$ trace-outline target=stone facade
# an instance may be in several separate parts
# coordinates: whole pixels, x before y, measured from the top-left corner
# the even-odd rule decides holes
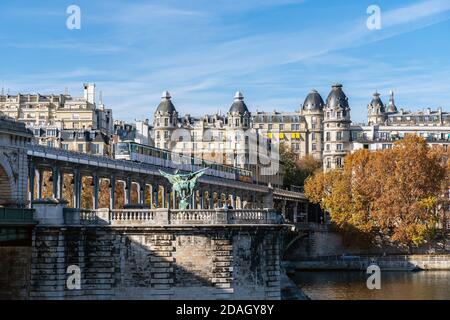
[[[408,134],[415,134],[426,138],[429,144],[450,145],[450,113],[444,111],[440,108],[434,111],[429,108],[423,111],[412,112],[396,108],[393,91],[390,94],[389,103],[385,106],[379,93],[375,93],[373,98],[367,107],[368,125],[352,123],[349,102],[341,84],[334,84],[325,102],[315,89],[310,92],[298,110],[290,112],[250,112],[245,103],[242,93],[237,92],[234,101],[226,114],[217,113],[196,118],[188,114],[183,116],[179,115],[168,92],[164,92],[162,99],[154,114],[154,134],[156,147],[190,154],[205,159],[212,159],[216,162],[242,167],[251,166],[251,150],[265,138],[274,144],[280,144],[293,151],[298,157],[311,156],[322,161],[325,170],[338,168],[343,165],[345,156],[355,150],[364,148],[371,150],[390,148],[396,140],[401,139]],[[257,137],[257,142],[252,142],[251,137]]]
[[[97,104],[95,97],[95,84],[84,84],[84,92],[82,97],[73,97],[67,93],[46,95],[38,94],[19,94],[14,95],[0,94],[0,113],[25,124],[33,133],[36,143],[47,146],[95,154],[111,155],[111,146],[108,138],[113,132],[113,125],[112,110],[105,108],[101,99]]]
[[[31,247],[23,246],[0,246],[0,300],[11,299],[27,299],[29,296],[30,278],[31,258]]]
[[[0,117],[0,205],[18,206],[22,207],[26,205],[28,196],[27,192],[28,182],[28,162],[26,144],[31,140],[32,134],[27,130],[23,124],[15,122],[7,118]]]
[[[172,228],[150,227],[87,227],[71,226],[65,227],[37,226],[34,232],[32,257],[30,298],[35,299],[280,299],[280,251],[281,231],[280,226],[254,228],[249,226],[205,227],[176,227]],[[69,275],[66,269],[71,265],[77,265],[81,271],[81,290],[68,290],[66,284]]]

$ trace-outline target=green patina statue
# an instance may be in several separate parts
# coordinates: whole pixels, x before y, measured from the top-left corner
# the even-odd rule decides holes
[[[171,183],[173,191],[180,196],[179,208],[183,210],[188,209],[189,203],[188,199],[193,195],[195,187],[199,178],[204,174],[207,168],[205,168],[193,173],[183,174],[179,174],[177,169],[174,174],[170,174],[160,170],[159,171],[163,177],[164,176]]]

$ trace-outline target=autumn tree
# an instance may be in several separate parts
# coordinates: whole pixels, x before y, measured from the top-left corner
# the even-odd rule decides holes
[[[386,240],[409,246],[413,244],[418,245],[433,236],[439,219],[438,209],[438,200],[443,190],[443,185],[448,185],[449,158],[447,151],[432,149],[423,138],[415,136],[409,136],[396,143],[393,148],[372,152],[365,150],[359,150],[345,158],[344,168],[325,172],[317,173],[306,181],[305,194],[313,203],[319,203],[323,209],[329,212],[332,221],[345,232],[357,231],[367,236],[372,240]]]
[[[280,159],[284,169],[284,173],[283,186],[288,187],[294,185],[299,186],[303,186],[306,179],[321,167],[321,162],[317,160],[311,156],[307,156],[300,158],[291,150],[287,148],[282,144],[280,147]]]

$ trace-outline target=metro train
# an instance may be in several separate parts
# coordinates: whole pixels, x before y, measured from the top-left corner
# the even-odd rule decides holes
[[[157,148],[141,144],[131,141],[123,141],[125,142],[120,142],[115,145],[114,155],[115,159],[127,160],[160,166],[165,168],[178,169],[181,171],[190,172],[194,172],[204,168],[209,168],[205,174],[226,179],[235,180],[249,183],[253,183],[253,176],[252,171],[244,169],[217,163],[190,156],[188,156]]]

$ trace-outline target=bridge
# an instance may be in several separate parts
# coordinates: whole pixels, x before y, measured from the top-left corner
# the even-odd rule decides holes
[[[92,209],[99,209],[99,190],[100,180],[109,180],[109,209],[117,208],[116,191],[118,182],[125,192],[124,202],[119,206],[142,205],[148,203],[150,208],[177,208],[177,199],[166,180],[159,174],[159,169],[167,170],[163,163],[157,165],[132,162],[132,161],[112,159],[104,156],[97,156],[47,147],[38,145],[28,144],[27,151],[29,166],[29,189],[28,200],[31,205],[36,198],[42,198],[44,172],[51,172],[52,198],[61,199],[64,186],[64,175],[72,176],[71,182],[73,186],[73,198],[71,202],[74,208],[81,208],[82,188],[82,176],[91,177],[93,190]],[[303,193],[250,183],[216,177],[211,175],[205,175],[200,178],[198,189],[191,205],[191,209],[210,209],[222,207],[226,204],[234,208],[244,209],[253,208],[274,208],[274,202],[279,202],[279,206],[284,216],[290,216],[295,223],[298,215],[306,215],[306,212],[298,212],[298,203],[308,203]],[[131,203],[131,192],[134,185],[137,191],[137,203]],[[289,214],[286,208],[291,211]]]
[[[0,298],[57,299],[281,299],[280,262],[283,232],[289,225],[284,224],[288,209],[307,202],[302,193],[252,183],[223,179],[208,175],[201,176],[197,193],[189,210],[179,210],[176,197],[157,169],[165,167],[107,158],[31,144],[32,135],[23,124],[0,117],[0,266],[7,276],[0,278]],[[92,207],[82,207],[81,199],[83,194],[82,176],[91,176]],[[99,207],[100,180],[109,181],[109,207]],[[67,287],[68,267],[80,270],[80,287],[75,289]],[[62,198],[68,179],[74,192],[70,207]],[[115,190],[120,182],[125,192],[124,203],[118,203]],[[131,188],[137,190],[137,203],[132,203]],[[278,202],[285,217],[273,208]],[[46,194],[51,191],[51,198],[42,197]],[[52,178],[44,179],[44,172]]]

